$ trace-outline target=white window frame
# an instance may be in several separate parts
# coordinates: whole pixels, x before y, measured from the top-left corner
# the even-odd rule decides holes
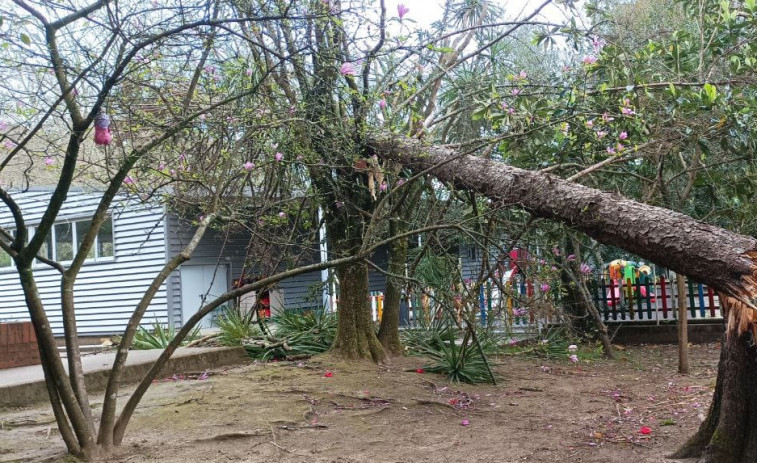
[[[66,261],[57,260],[57,243],[55,230],[57,225],[66,224],[71,225],[72,246],[74,253],[74,258],[78,250],[78,233],[76,224],[80,222],[87,222],[91,220],[85,217],[80,219],[71,219],[54,223],[50,233],[50,253],[52,260],[64,264],[72,262],[72,260],[64,260]],[[100,256],[99,235],[99,231],[95,238],[93,245],[94,249],[94,257],[85,259],[84,264],[114,261],[116,254],[116,249],[114,235],[113,219],[110,215],[106,220],[110,220],[113,240],[113,251],[111,256]],[[15,269],[15,262],[11,259],[10,266],[0,267],[0,273]],[[30,237],[34,235],[38,224],[27,226],[28,232]],[[42,267],[47,266],[36,259],[33,262],[33,267]],[[15,229],[9,229],[10,234],[15,234]]]

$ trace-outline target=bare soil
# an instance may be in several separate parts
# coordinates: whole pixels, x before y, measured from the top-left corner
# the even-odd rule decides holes
[[[499,385],[450,384],[441,376],[414,371],[424,365],[424,358],[400,358],[387,365],[349,363],[326,356],[300,362],[258,363],[212,372],[206,380],[190,375],[167,378],[153,385],[131,422],[124,444],[110,460],[116,462],[160,461],[165,462],[227,461],[273,462],[434,462],[457,461],[505,462],[660,462],[694,433],[707,412],[714,385],[719,344],[691,347],[691,376],[678,375],[676,346],[642,346],[620,351],[618,360],[583,360],[575,365],[567,360],[546,360],[525,356],[505,356],[494,359]],[[0,461],[64,461],[67,457],[48,406],[0,410]]]

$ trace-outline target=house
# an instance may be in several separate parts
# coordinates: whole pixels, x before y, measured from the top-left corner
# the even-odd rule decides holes
[[[123,193],[114,201],[109,218],[101,228],[91,255],[86,261],[75,284],[75,301],[78,329],[81,336],[109,335],[122,332],[139,300],[163,266],[190,240],[194,232],[192,225],[171,212],[162,204],[142,202]],[[180,266],[158,290],[143,319],[143,326],[154,322],[178,326],[198,310],[202,302],[228,290],[244,270],[245,259],[250,237],[240,232],[232,233],[209,229],[197,247],[191,260]],[[63,262],[71,260],[78,245],[79,239],[86,231],[100,198],[99,191],[76,188],[70,191],[48,240],[42,251],[49,258]],[[323,291],[328,279],[328,272],[315,271],[282,281],[272,291],[272,308],[297,309],[320,307],[328,303],[328,293]],[[29,320],[24,297],[10,256],[0,250],[0,321]],[[35,261],[34,271],[41,297],[56,335],[63,335],[60,299],[60,276],[57,270]],[[41,218],[52,192],[52,188],[33,188],[12,193],[23,212],[31,233]],[[13,232],[14,224],[9,210],[0,202],[0,226]],[[381,273],[371,271],[370,291],[382,291],[386,280]],[[255,295],[251,294],[239,303],[249,306],[253,305]],[[208,327],[214,317],[206,317],[202,325]]]

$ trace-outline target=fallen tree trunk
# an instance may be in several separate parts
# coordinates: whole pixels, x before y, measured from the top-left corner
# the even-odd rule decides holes
[[[694,219],[673,211],[636,202],[617,195],[570,182],[549,174],[516,168],[492,160],[461,154],[448,148],[426,145],[418,140],[389,135],[377,135],[368,140],[370,150],[384,160],[399,163],[417,173],[426,172],[457,188],[477,192],[503,204],[526,209],[533,215],[566,223],[605,244],[613,245],[701,282],[717,290],[727,322],[726,334],[713,401],[707,418],[697,433],[675,456],[680,457],[701,457],[701,462],[744,463],[757,461],[757,392],[757,369],[753,367],[757,357],[755,346],[755,306],[757,291],[757,240]]]

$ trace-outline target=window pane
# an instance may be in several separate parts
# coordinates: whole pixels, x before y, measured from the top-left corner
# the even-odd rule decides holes
[[[70,223],[56,224],[55,228],[56,259],[60,261],[68,261],[73,259],[73,237],[72,228]]]
[[[40,251],[40,254],[49,259],[54,259],[53,252],[53,243],[52,232],[50,232],[46,238],[44,242]]]
[[[82,221],[80,222],[76,222],[77,247],[77,251],[81,247],[84,237],[91,227],[91,222],[87,221]],[[95,246],[93,245],[90,249],[88,254],[87,254],[86,258],[91,259],[95,258]]]
[[[108,218],[101,226],[98,232],[98,257],[111,257],[114,255],[113,234],[112,218]]]
[[[11,265],[11,256],[1,249],[0,250],[0,268],[10,267]],[[7,242],[4,238],[0,238],[1,239],[3,239],[3,241]]]
[[[40,249],[38,255],[45,257],[49,259],[53,259],[53,255],[52,250],[53,250],[52,241],[52,231],[47,236]],[[35,227],[30,227],[29,230],[28,235],[30,238],[34,235],[37,230]]]
[[[12,259],[9,254],[8,254],[0,248],[0,268],[5,268],[10,267],[12,263]],[[10,234],[15,236],[15,230],[9,230]],[[5,242],[10,243],[4,238],[0,238],[1,239]]]

